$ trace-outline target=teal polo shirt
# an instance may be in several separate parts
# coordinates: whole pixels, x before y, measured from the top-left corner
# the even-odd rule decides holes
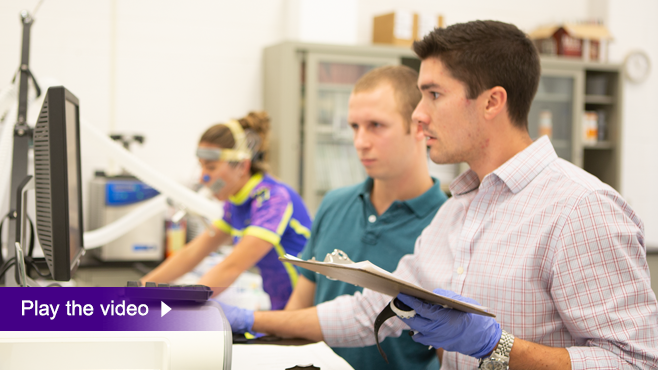
[[[413,253],[415,242],[424,228],[428,226],[440,207],[447,199],[446,194],[441,190],[439,181],[433,178],[434,186],[418,197],[404,201],[394,201],[383,214],[378,215],[371,201],[370,195],[374,181],[369,177],[365,182],[353,186],[337,189],[327,193],[322,202],[312,225],[311,236],[301,255],[302,259],[307,260],[313,257],[321,261],[336,248],[342,250],[355,262],[367,260],[390,272],[394,271],[399,261],[404,255]],[[335,352],[346,360],[356,369],[423,369],[437,356],[435,351],[413,341],[406,331],[398,338],[386,338],[381,344],[391,364],[385,362],[374,345],[363,348],[332,348]],[[316,284],[314,303],[319,304],[345,294],[352,294],[363,289],[343,282],[329,280],[323,275],[304,269],[299,269],[302,275]]]

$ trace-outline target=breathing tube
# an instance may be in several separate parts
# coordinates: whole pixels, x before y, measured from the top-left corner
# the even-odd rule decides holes
[[[260,141],[255,133],[250,130],[246,132],[237,120],[231,120],[224,124],[232,133],[234,140],[234,144],[233,148],[212,148],[202,147],[198,148],[196,154],[199,159],[211,161],[217,161],[221,160],[234,163],[237,163],[247,159],[254,160],[259,154],[258,149]],[[226,186],[226,182],[219,177],[213,181],[210,175],[207,174],[202,177],[202,184],[209,189],[212,194],[218,193]]]

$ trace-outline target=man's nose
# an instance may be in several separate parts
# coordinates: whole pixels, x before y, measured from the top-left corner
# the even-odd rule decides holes
[[[421,124],[423,128],[426,128],[429,123],[428,119],[429,115],[425,111],[423,102],[421,99],[421,102],[417,105],[412,114],[412,122],[415,122]]]
[[[370,142],[365,131],[366,130],[357,129],[354,133],[354,145],[356,149],[363,149],[369,147]]]

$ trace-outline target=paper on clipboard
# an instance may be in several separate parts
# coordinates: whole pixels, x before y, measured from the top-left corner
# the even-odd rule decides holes
[[[345,264],[339,264],[328,262],[323,262],[312,260],[306,261],[288,254],[278,259],[321,274],[331,278],[372,290],[395,298],[399,292],[436,304],[466,312],[486,316],[497,317],[493,314],[488,312],[488,308],[459,301],[439,295],[398,278],[387,271],[367,261]]]

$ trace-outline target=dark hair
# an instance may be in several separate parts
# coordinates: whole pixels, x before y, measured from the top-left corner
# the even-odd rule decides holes
[[[443,29],[437,28],[421,40],[414,42],[413,49],[422,60],[432,57],[440,59],[455,79],[462,81],[467,86],[468,99],[474,99],[487,89],[500,86],[506,90],[508,97],[507,101],[508,111],[511,121],[518,127],[527,129],[527,120],[531,104],[537,89],[541,72],[539,55],[532,41],[514,25],[495,21],[474,21],[466,23],[456,24]]]
[[[376,68],[363,75],[355,84],[353,90],[355,94],[360,92],[371,91],[385,83],[389,83],[393,89],[397,108],[398,111],[405,121],[407,132],[410,132],[412,113],[420,101],[422,96],[417,86],[418,73],[411,68],[403,65],[398,65],[394,66],[385,66]]]
[[[270,120],[266,112],[252,112],[246,116],[237,120],[242,128],[244,129],[247,141],[247,146],[252,152],[251,164],[250,171],[252,175],[259,172],[263,173],[267,173],[269,169],[267,162],[268,157]],[[235,140],[231,131],[225,124],[220,123],[214,125],[207,129],[201,137],[199,142],[214,144],[224,149],[232,149],[235,145]]]

